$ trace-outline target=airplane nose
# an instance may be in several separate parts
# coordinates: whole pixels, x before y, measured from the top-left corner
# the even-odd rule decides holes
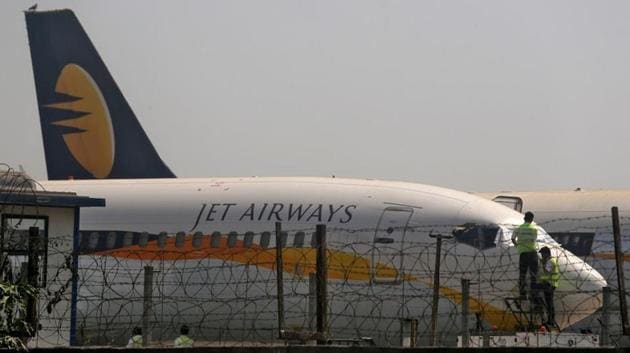
[[[556,250],[560,272],[560,281],[556,290],[554,300],[555,304],[556,320],[560,327],[563,328],[575,323],[592,314],[602,306],[602,290],[607,284],[604,278],[595,269],[579,258],[568,251],[560,248]]]

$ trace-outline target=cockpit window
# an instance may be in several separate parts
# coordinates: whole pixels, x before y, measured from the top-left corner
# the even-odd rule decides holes
[[[455,229],[453,232],[454,237],[458,242],[466,244],[481,250],[483,250],[496,247],[496,239],[499,228],[498,226],[484,225],[483,226],[477,225],[465,225]]]
[[[592,252],[593,238],[594,240],[595,233],[591,232],[556,232],[554,233],[550,233],[550,236],[560,244],[564,248],[568,250],[577,256],[589,256]]]
[[[537,241],[543,243],[556,245],[559,243],[551,237],[544,229],[539,226],[537,228],[538,232],[538,236]]]
[[[498,243],[500,244],[500,247],[506,249],[513,246],[511,239],[514,231],[519,225],[503,225],[501,229],[498,239]],[[558,244],[543,228],[538,226],[537,229],[538,233],[537,238],[537,242],[542,244],[541,246],[539,243],[539,247],[541,247],[545,244],[552,245],[556,245]]]

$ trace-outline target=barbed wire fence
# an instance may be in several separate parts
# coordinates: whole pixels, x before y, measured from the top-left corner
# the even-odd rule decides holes
[[[47,279],[47,288],[41,292],[39,308],[51,317],[38,329],[67,337],[66,324],[71,317],[67,306],[56,306],[61,301],[77,301],[77,320],[74,327],[78,345],[126,345],[134,327],[143,325],[147,300],[151,308],[148,323],[152,345],[171,345],[183,324],[189,326],[197,345],[229,346],[283,344],[279,338],[275,240],[271,232],[245,232],[202,233],[168,232],[153,234],[144,232],[102,231],[81,231],[78,268],[69,261],[48,262],[49,273],[58,273]],[[432,299],[437,241],[430,234],[449,234],[463,225],[411,225],[406,227],[404,240],[375,246],[373,239],[378,229],[328,228],[328,312],[327,337],[339,341],[357,342],[366,337],[381,345],[399,346],[411,335],[418,346],[431,342]],[[503,248],[499,237],[490,237],[483,230],[497,225],[487,225],[465,237],[444,238],[441,251],[441,282],[437,329],[437,345],[454,346],[463,332],[461,316],[462,278],[470,281],[470,317],[468,329],[471,334],[493,333],[506,334],[522,329],[515,313],[506,308],[505,299],[518,296],[518,254]],[[316,268],[314,227],[284,229],[283,236],[285,329],[307,338],[315,329],[314,296],[312,278]],[[590,248],[581,257],[605,278],[614,294],[617,287],[610,218],[603,216],[577,219],[560,218],[541,223],[567,249],[583,246]],[[601,315],[596,309],[603,303],[601,290],[583,286],[589,271],[577,257],[565,258],[567,273],[563,273],[564,289],[556,293],[556,314],[565,332],[601,332]],[[9,168],[0,172],[3,189],[18,193],[33,193],[39,188],[34,181]],[[610,318],[607,330],[616,342],[622,331],[615,294],[609,305]],[[56,253],[56,244],[48,244],[48,259],[71,259],[71,253]],[[152,269],[151,296],[146,297],[145,274],[148,267]],[[72,297],[71,285],[62,273],[75,272],[77,291]],[[0,213],[21,214],[20,206],[0,209]],[[623,236],[624,249],[630,249],[630,232]],[[630,229],[630,218],[622,217],[622,229]],[[73,238],[54,240],[72,245]],[[2,266],[3,276],[9,267]]]
[[[153,270],[151,327],[152,343],[168,345],[178,335],[180,325],[189,325],[199,345],[243,345],[278,342],[275,243],[268,233],[190,234],[97,233],[84,234],[80,259],[78,304],[80,321],[77,326],[84,345],[120,345],[127,341],[131,328],[143,325],[144,279],[145,266],[151,266]],[[339,340],[369,337],[379,344],[399,346],[410,330],[406,325],[413,321],[417,324],[414,338],[419,346],[430,342],[431,315],[435,257],[435,240],[428,236],[436,226],[408,227],[404,245],[395,242],[374,252],[374,242],[361,240],[360,234],[377,230],[329,228],[328,259],[329,337]],[[518,296],[518,257],[515,252],[495,252],[492,246],[481,250],[455,239],[444,240],[442,251],[440,300],[437,320],[439,345],[453,346],[461,333],[461,279],[470,279],[471,331],[517,331],[519,323],[516,314],[505,308],[505,299]],[[284,299],[287,330],[306,333],[314,331],[313,294],[309,277],[315,270],[315,251],[309,238],[314,229],[287,229],[284,251]],[[565,275],[566,289],[556,294],[556,314],[564,328],[592,314],[601,304],[601,291],[579,284],[585,279],[580,259],[571,256]]]

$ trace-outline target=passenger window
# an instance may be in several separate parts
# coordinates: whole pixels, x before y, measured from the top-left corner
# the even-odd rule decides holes
[[[149,237],[147,232],[142,232],[140,235],[139,239],[139,243],[138,241],[140,247],[146,247],[148,243],[148,239]]]
[[[263,232],[261,235],[260,244],[261,248],[266,249],[269,247],[270,239],[270,232]]]
[[[237,236],[238,236],[237,232],[230,232],[228,235],[228,248],[233,248],[236,246],[237,240]]]
[[[181,231],[176,234],[175,242],[176,248],[181,248],[184,246],[185,238],[185,232]]]
[[[282,231],[280,235],[280,242],[281,248],[285,248],[287,243],[288,235],[288,233],[284,231]]]
[[[97,248],[99,239],[99,233],[97,232],[92,232],[90,235],[90,237],[88,245],[89,249],[94,250]]]
[[[123,247],[127,247],[133,245],[133,233],[129,232],[126,232],[123,237]]]
[[[221,233],[217,231],[216,231],[211,234],[211,242],[210,246],[213,248],[218,248],[220,247],[220,243]]]
[[[301,248],[303,247],[305,234],[304,232],[298,232],[295,234],[294,241],[294,247],[297,248]]]
[[[454,237],[458,242],[466,244],[481,250],[497,247],[495,241],[499,228],[494,226],[465,225],[455,229],[453,232]]]
[[[192,242],[193,248],[200,248],[203,237],[203,233],[201,232],[194,232]]]
[[[159,249],[164,249],[166,245],[167,237],[167,233],[165,232],[160,232],[158,236],[157,243]]]
[[[83,233],[85,232],[81,233],[81,248],[83,251],[91,249],[89,248],[91,236],[89,233]]]
[[[252,246],[254,234],[253,232],[249,231],[248,233],[247,231],[244,237],[244,242],[243,246],[246,248],[250,248]]]
[[[116,240],[117,234],[114,232],[109,232],[107,236],[106,243],[106,249],[112,249],[114,248],[116,244]]]

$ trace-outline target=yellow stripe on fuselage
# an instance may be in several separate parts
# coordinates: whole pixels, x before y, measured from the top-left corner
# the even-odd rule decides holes
[[[227,237],[221,237],[218,247],[203,246],[193,247],[192,236],[187,236],[181,246],[176,246],[175,237],[168,237],[164,246],[160,248],[157,241],[149,241],[145,247],[134,245],[117,249],[97,252],[98,255],[145,261],[158,260],[178,261],[209,258],[255,266],[275,270],[276,266],[276,248],[263,248],[256,244],[244,248],[243,240],[238,240],[233,247],[228,247]],[[354,253],[340,251],[328,248],[327,252],[328,278],[338,280],[371,281],[371,261]],[[282,252],[284,272],[303,277],[316,272],[316,248],[284,248]],[[500,330],[513,330],[517,323],[514,317],[504,310],[471,297],[470,302],[471,312],[480,312],[485,320]],[[395,267],[381,263],[376,263],[374,277],[381,279],[397,279],[399,272]],[[457,304],[461,304],[463,293],[447,287],[440,287],[440,294]],[[428,287],[432,287],[432,283],[428,281],[423,281],[413,276],[406,274],[402,280],[409,281],[419,281]]]

